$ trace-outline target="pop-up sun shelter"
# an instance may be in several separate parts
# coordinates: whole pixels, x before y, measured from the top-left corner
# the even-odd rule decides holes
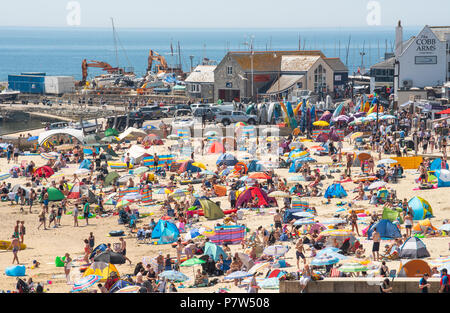
[[[218,157],[216,164],[224,164],[228,166],[234,166],[238,161],[236,158],[236,157],[229,153],[224,153]]]
[[[58,189],[53,187],[49,187],[48,189],[47,187],[48,199],[50,201],[60,201],[64,199],[65,197],[63,193]],[[41,200],[40,197],[39,199]]]
[[[268,197],[266,193],[261,189],[257,187],[250,187],[240,194],[237,200],[236,206],[241,207],[245,206],[251,201],[257,197],[258,199],[258,204],[257,202],[258,207],[272,205],[270,204],[276,205],[276,201],[275,198]]]
[[[54,173],[53,169],[51,167],[47,166],[43,166],[36,169],[36,170],[33,175],[36,177],[43,177],[47,178],[53,175]]]
[[[399,256],[400,258],[413,259],[430,257],[430,255],[424,243],[418,238],[414,236],[408,238],[405,242],[400,249]]]
[[[433,214],[431,206],[426,200],[420,197],[416,196],[411,199],[410,199],[408,203],[409,207],[413,210],[413,220],[417,221],[418,220],[422,220],[428,218],[433,217]]]
[[[97,200],[97,196],[90,190],[88,186],[81,182],[75,184],[71,187],[69,192],[67,196],[68,199],[78,199],[82,198],[87,199],[89,203],[95,203]]]
[[[219,259],[220,255],[222,255],[225,261],[226,258],[227,260],[227,255],[221,247],[211,242],[206,242],[205,245],[204,250],[204,254],[210,256],[216,263]]]
[[[423,260],[417,259],[413,259],[415,260],[410,260],[403,264],[401,262],[400,267],[400,269],[397,275],[399,277],[422,277],[426,272],[431,278],[431,269],[427,262]]]
[[[401,233],[398,227],[389,220],[387,219],[382,219],[370,227],[367,233],[368,235],[368,239],[371,239],[374,229],[376,228],[378,233],[380,233],[381,238],[391,239],[398,238],[402,237]]]
[[[209,220],[214,220],[219,219],[224,217],[225,215],[221,208],[214,202],[210,200],[206,199],[200,199],[199,201],[204,213],[204,216]]]
[[[347,193],[341,184],[337,183],[330,185],[326,190],[324,196],[324,198],[342,198],[347,196]]]
[[[435,170],[434,173],[437,179],[438,187],[450,187],[450,171],[447,169],[443,169],[439,170]]]
[[[152,239],[159,239],[158,244],[167,244],[175,242],[178,238],[180,233],[176,225],[168,221],[167,221],[160,219],[153,230],[152,235]]]
[[[445,169],[449,170],[449,166],[447,162],[446,161],[443,165],[443,160],[441,158],[437,158],[433,160],[430,165],[430,169],[431,171]]]

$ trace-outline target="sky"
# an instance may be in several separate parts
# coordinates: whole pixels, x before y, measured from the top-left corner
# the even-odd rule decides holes
[[[400,18],[403,25],[413,27],[428,25],[449,25],[450,1],[446,0],[301,0],[173,0],[166,1],[144,0],[15,0],[13,1],[2,1],[0,12],[0,27],[81,27],[86,28],[111,27],[110,19],[112,16],[117,27],[124,28],[271,28],[366,27],[393,27]]]

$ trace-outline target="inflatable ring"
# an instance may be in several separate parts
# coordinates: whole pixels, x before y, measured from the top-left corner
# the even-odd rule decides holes
[[[245,175],[248,171],[247,165],[246,164],[242,162],[239,162],[235,164],[234,169],[238,172],[242,170],[243,169],[244,169],[244,173]]]
[[[109,235],[113,237],[122,236],[124,235],[124,231],[122,230],[118,231],[111,231],[110,230]]]

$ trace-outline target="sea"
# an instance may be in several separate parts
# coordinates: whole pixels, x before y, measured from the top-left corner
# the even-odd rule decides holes
[[[350,74],[361,69],[367,69],[372,65],[383,60],[385,53],[393,52],[395,39],[395,27],[372,26],[363,28],[314,28],[292,29],[138,29],[125,28],[113,30],[106,28],[46,28],[0,27],[0,81],[7,81],[9,74],[19,74],[25,72],[43,72],[49,75],[73,76],[77,80],[81,80],[81,63],[83,59],[103,61],[115,66],[134,70],[137,75],[144,75],[147,67],[147,59],[150,48],[165,57],[169,65],[175,66],[181,63],[183,70],[189,71],[191,67],[201,63],[204,57],[219,63],[227,51],[272,50],[320,50],[328,57],[340,57],[349,69]],[[404,28],[404,39],[417,34],[420,28]],[[102,73],[101,69],[89,68],[89,79]]]

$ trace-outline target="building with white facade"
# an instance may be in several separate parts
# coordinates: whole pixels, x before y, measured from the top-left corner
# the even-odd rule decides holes
[[[397,90],[407,90],[414,87],[419,88],[443,86],[449,80],[450,74],[450,26],[426,26],[421,30],[417,36],[414,36],[403,42],[403,31],[400,20],[396,30],[395,57],[394,86],[394,90],[397,95]]]

